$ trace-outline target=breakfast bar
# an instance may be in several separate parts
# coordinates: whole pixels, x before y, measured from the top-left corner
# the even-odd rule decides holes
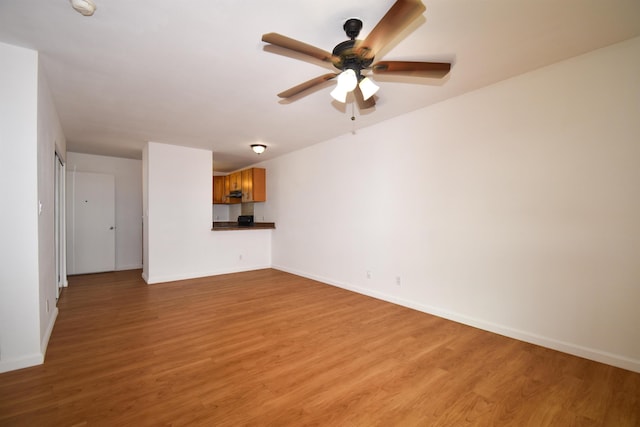
[[[275,229],[275,222],[253,222],[249,224],[245,225],[240,224],[235,221],[221,221],[219,222],[213,222],[212,231],[218,231],[241,230],[262,230]]]

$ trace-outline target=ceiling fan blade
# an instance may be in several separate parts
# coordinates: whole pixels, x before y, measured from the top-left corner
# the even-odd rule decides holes
[[[322,75],[293,87],[278,94],[278,97],[283,98],[289,98],[322,83],[334,78],[338,75],[335,73],[327,73],[329,74]]]
[[[420,0],[397,0],[395,4],[391,7],[366,38],[365,40],[356,44],[355,48],[361,51],[361,55],[367,58],[373,58],[377,53],[414,20],[420,16],[426,9]]]
[[[277,33],[267,33],[262,36],[262,41],[268,43],[288,49],[331,63],[337,62],[341,59],[324,50]]]
[[[451,63],[429,62],[397,61],[380,61],[372,65],[372,70],[374,74],[391,74],[413,76],[422,77],[441,78],[447,75],[451,67]]]
[[[375,106],[375,100],[373,95],[369,99],[365,100],[364,99],[362,92],[359,86],[356,86],[356,87],[353,92],[359,107],[361,110],[371,108]]]

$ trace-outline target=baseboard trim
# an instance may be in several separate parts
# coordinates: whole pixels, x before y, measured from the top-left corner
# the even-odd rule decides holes
[[[59,312],[58,308],[55,306],[51,316],[44,335],[41,341],[41,351],[44,359],[50,338]]]
[[[130,264],[132,265],[117,266],[114,271],[124,271],[129,270],[142,269],[144,265],[140,264]]]
[[[271,268],[297,275],[361,294],[433,315],[490,332],[580,357],[631,371],[640,373],[640,360],[633,359],[603,351],[552,338],[494,323],[436,307],[422,304],[405,299],[336,281],[326,277],[311,274],[281,266],[274,265]]]
[[[55,307],[50,318],[47,328],[41,340],[41,352],[29,355],[16,359],[0,360],[0,373],[12,371],[39,365],[43,364],[44,362],[46,351],[59,311],[57,307]]]
[[[220,269],[208,272],[180,274],[163,276],[150,276],[146,278],[142,275],[146,283],[150,285],[160,283],[171,282],[175,281],[192,279],[211,276],[251,271],[268,268],[272,267],[269,265],[256,265],[240,268],[232,268]]]
[[[44,361],[44,355],[41,353],[35,353],[30,355],[16,359],[12,359],[0,361],[0,373],[4,373],[7,372],[26,368],[34,366],[41,365]]]

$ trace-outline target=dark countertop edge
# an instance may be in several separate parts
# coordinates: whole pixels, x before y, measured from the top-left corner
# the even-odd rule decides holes
[[[212,231],[218,231],[241,230],[267,230],[276,228],[274,222],[255,222],[249,226],[240,226],[235,222],[232,221],[228,222],[213,222]]]

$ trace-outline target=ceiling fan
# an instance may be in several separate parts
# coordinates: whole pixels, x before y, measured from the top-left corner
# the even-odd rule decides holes
[[[362,72],[369,69],[375,74],[405,75],[434,78],[443,78],[450,70],[452,64],[439,62],[389,61],[373,62],[376,54],[412,22],[420,16],[427,9],[420,0],[397,0],[364,40],[356,40],[363,25],[361,20],[354,18],[346,20],[343,27],[349,39],[336,45],[331,54],[324,50],[277,33],[267,33],[262,36],[262,41],[277,46],[328,62],[341,72],[322,75],[293,87],[278,94],[280,98],[289,98],[308,90],[324,82],[337,77],[338,82],[331,94],[334,99],[344,103],[349,92],[353,92],[361,109],[372,108],[376,104],[373,95],[379,88]]]

